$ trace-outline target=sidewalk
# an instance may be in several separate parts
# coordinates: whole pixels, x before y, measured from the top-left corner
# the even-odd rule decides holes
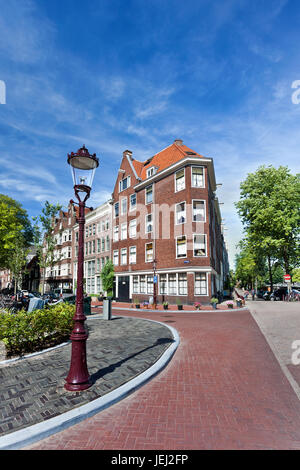
[[[89,335],[87,343],[87,360],[93,386],[84,392],[69,392],[64,389],[65,379],[69,371],[71,350],[70,343],[43,353],[26,357],[20,360],[4,361],[0,364],[0,449],[12,448],[16,449],[64,428],[114,403],[148,380],[162,368],[170,359],[178,344],[174,340],[174,332],[168,327],[156,322],[140,319],[115,316],[109,321],[102,319],[100,315],[87,316]]]
[[[152,450],[228,449],[300,449],[300,403],[263,335],[248,309],[237,311],[197,313],[178,312],[174,314],[167,312],[148,313],[147,318],[162,321],[173,326],[180,334],[180,344],[174,356],[167,366],[147,384],[120,402],[68,429],[33,445],[30,449],[75,449]],[[126,313],[122,310],[121,314],[136,318],[142,313],[131,311]]]
[[[118,302],[112,301],[112,310],[127,310],[146,313],[149,312],[153,312],[157,311],[162,312],[168,312],[172,313],[176,312],[180,312],[177,305],[173,304],[168,305],[168,309],[165,310],[162,304],[157,304],[156,309],[153,309],[153,305],[143,305],[143,303],[140,304],[140,308],[136,308],[135,304],[127,302]],[[200,312],[215,311],[211,305],[202,304],[200,310],[198,310],[192,305],[182,305],[182,311],[189,312]],[[97,301],[92,302],[91,307],[93,313],[101,310],[103,302]],[[221,302],[223,303],[217,304],[217,310],[226,310],[224,311],[232,310],[228,308],[226,302]],[[236,306],[235,302],[233,310],[236,310],[240,308]]]

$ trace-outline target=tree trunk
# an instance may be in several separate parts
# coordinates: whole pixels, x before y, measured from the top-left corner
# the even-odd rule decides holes
[[[272,273],[271,258],[269,254],[267,256],[268,260],[268,264],[269,276],[271,288],[271,292],[273,292],[273,277]]]

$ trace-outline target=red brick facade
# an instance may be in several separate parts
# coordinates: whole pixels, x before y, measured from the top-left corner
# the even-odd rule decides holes
[[[129,151],[124,152],[113,194],[113,231],[112,254],[116,275],[116,297],[120,300],[136,299],[147,300],[153,295],[153,260],[156,260],[158,300],[173,303],[177,301],[184,304],[196,302],[208,302],[211,296],[223,290],[223,282],[228,266],[224,259],[224,242],[221,230],[221,221],[218,202],[215,196],[216,186],[212,159],[203,157],[187,147],[180,141],[176,142],[145,162],[136,162]]]

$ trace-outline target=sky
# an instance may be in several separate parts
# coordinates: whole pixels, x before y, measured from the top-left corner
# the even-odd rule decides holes
[[[91,153],[96,153],[100,160],[89,204],[95,207],[110,198],[124,149],[132,150],[134,158],[143,161],[169,145],[176,139],[182,139],[187,146],[205,156],[213,158],[218,186],[217,193],[226,230],[225,235],[229,248],[230,265],[233,269],[237,243],[244,234],[234,204],[240,198],[240,183],[261,165],[288,166],[292,173],[300,172],[300,73],[299,46],[300,2],[296,0],[88,0],[0,0],[0,192],[19,201],[31,217],[39,214],[46,200],[66,206],[73,195],[73,185],[66,155],[85,144]]]

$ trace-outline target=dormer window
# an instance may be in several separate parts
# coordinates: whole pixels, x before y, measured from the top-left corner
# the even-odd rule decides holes
[[[157,170],[157,167],[153,166],[149,168],[148,168],[146,172],[147,178],[148,178],[156,174]]]
[[[130,176],[126,176],[128,177],[122,179],[122,180],[119,181],[119,192],[126,190],[129,186],[130,188]]]

